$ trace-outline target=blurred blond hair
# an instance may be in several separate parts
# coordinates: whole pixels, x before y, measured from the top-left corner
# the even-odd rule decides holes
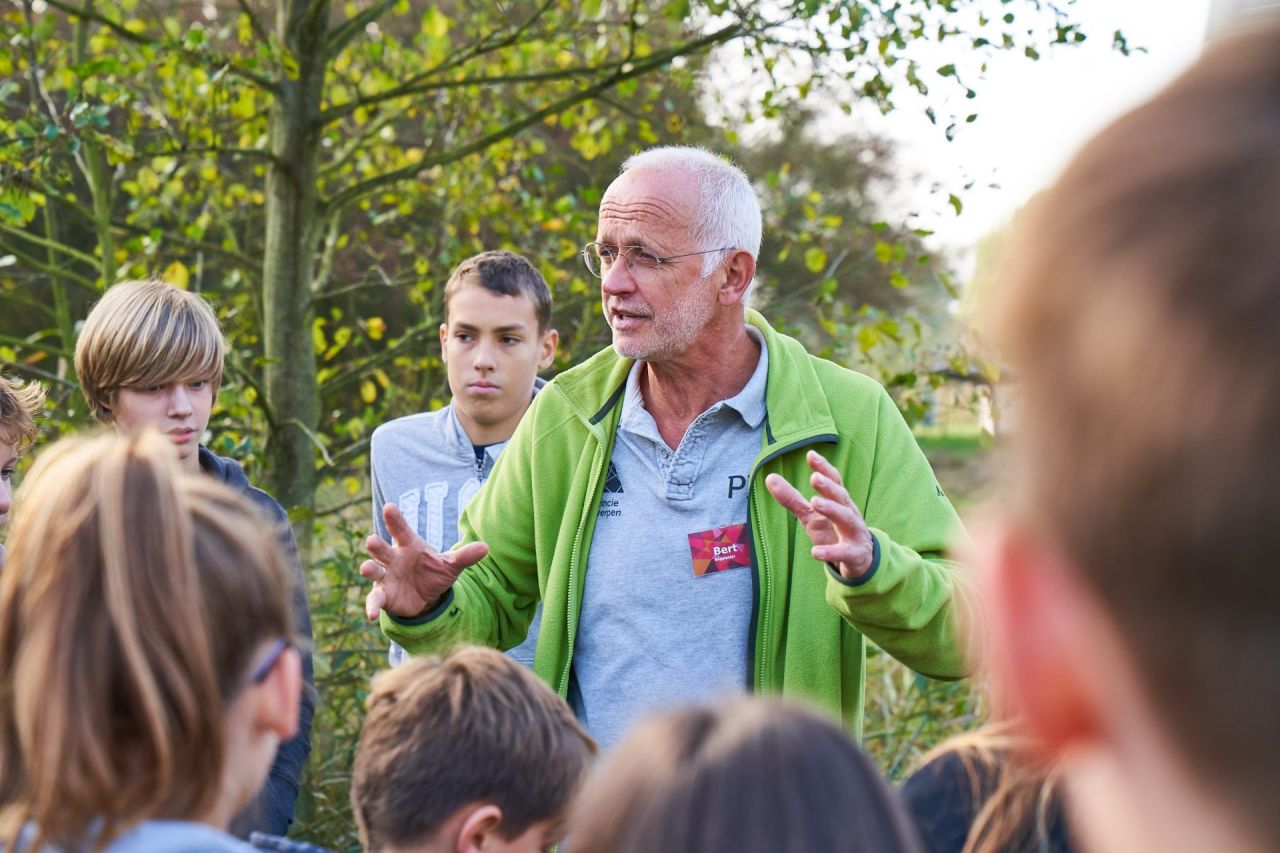
[[[151,432],[133,437],[105,436],[65,439],[41,454],[22,487],[0,586],[0,723],[0,837],[11,851],[24,824],[37,827],[42,840],[69,847],[82,843],[92,830],[101,844],[137,822],[154,817],[183,818],[199,815],[217,800],[225,758],[226,706],[247,682],[253,656],[263,642],[292,632],[285,557],[275,536],[243,498],[210,478],[184,474],[165,439]]]

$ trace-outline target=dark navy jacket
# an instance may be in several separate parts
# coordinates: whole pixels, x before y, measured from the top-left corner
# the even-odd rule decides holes
[[[996,790],[998,780],[990,768],[981,761],[969,761],[959,752],[948,752],[929,762],[908,778],[901,788],[902,798],[919,831],[926,853],[963,853],[974,820]],[[1002,853],[1073,853],[1075,848],[1066,825],[1060,796],[1053,796],[1043,814],[1026,816],[1024,823],[1001,849]]]
[[[267,493],[250,485],[239,463],[234,460],[218,456],[202,445],[199,449],[199,463],[202,471],[244,495],[258,508],[264,518],[276,527],[293,571],[295,635],[300,640],[304,683],[297,735],[279,748],[266,783],[254,802],[233,821],[232,832],[246,838],[252,830],[283,837],[292,821],[302,773],[310,750],[310,734],[316,701],[311,651],[313,636],[304,578],[293,533],[285,510]]]

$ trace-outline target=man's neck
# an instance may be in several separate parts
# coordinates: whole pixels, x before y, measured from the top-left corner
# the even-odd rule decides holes
[[[736,395],[749,381],[759,361],[761,344],[748,333],[745,324],[740,324],[727,335],[704,335],[702,340],[710,342],[701,346],[695,344],[689,351],[674,359],[660,362],[644,362],[639,382],[646,409],[654,419],[660,434],[672,449],[678,446],[690,424],[701,414],[717,402]]]

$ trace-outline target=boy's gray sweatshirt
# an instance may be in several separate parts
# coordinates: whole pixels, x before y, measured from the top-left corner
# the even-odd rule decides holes
[[[438,410],[410,415],[387,422],[376,429],[371,438],[372,515],[375,532],[386,541],[392,541],[382,517],[382,508],[386,502],[396,503],[407,522],[431,546],[442,551],[451,548],[458,541],[458,521],[462,510],[488,477],[499,454],[507,442],[488,445],[483,459],[478,463],[474,448],[451,403]],[[506,652],[510,657],[528,666],[532,665],[541,613],[539,604],[525,641]],[[389,657],[394,666],[404,659],[404,650],[392,643]],[[534,385],[534,395],[547,383],[539,377]]]

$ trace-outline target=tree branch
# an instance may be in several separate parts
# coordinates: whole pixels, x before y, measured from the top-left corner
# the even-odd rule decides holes
[[[192,239],[166,230],[164,239],[189,249],[205,251],[233,260],[248,269],[253,270],[258,267],[259,262],[235,250],[226,248],[216,243]],[[92,223],[94,220],[92,213],[81,205],[75,198],[68,195],[49,196]],[[110,223],[112,228],[138,235],[149,235],[152,229],[113,219]],[[97,263],[96,258],[93,263]]]
[[[330,33],[324,48],[326,56],[333,57],[343,49],[350,41],[361,33],[371,23],[377,20],[389,9],[393,6],[396,0],[381,0],[363,11],[351,17]]]
[[[14,362],[6,365],[6,369],[22,374],[26,374],[34,378],[53,384],[58,384],[74,391],[80,387],[76,381],[22,362]],[[0,342],[8,341],[12,342],[17,341],[24,345],[30,345],[20,339],[12,339],[0,334]]]
[[[321,394],[327,394],[357,379],[372,367],[392,359],[411,347],[419,343],[421,338],[435,334],[439,323],[429,322],[414,327],[406,331],[394,344],[355,363],[348,364],[345,370],[335,374],[319,386]]]
[[[321,116],[322,120],[331,113],[349,114],[359,108],[373,105],[397,98],[437,91],[475,86],[548,82],[597,75],[603,70],[603,66],[577,66],[570,68],[523,74],[498,75],[426,81],[413,85],[405,85],[373,95],[357,99],[327,111]]]
[[[425,82],[450,71],[473,59],[517,43],[526,31],[543,16],[556,0],[546,0],[527,19],[505,36],[497,38],[501,29],[480,39],[468,49],[463,51],[448,61],[412,76],[398,87],[325,110],[316,118],[321,127],[341,119],[361,107],[408,95],[429,91],[433,87]]]
[[[425,158],[417,163],[357,182],[322,202],[323,206],[333,208],[345,205],[388,185],[412,178],[421,172],[434,166],[456,161],[506,139],[552,115],[558,114],[611,88],[619,83],[645,74],[669,62],[675,57],[695,53],[733,38],[742,31],[742,23],[735,22],[711,34],[671,49],[655,53],[637,62],[625,63],[601,80],[591,85],[524,116],[489,134],[435,156]]]
[[[130,31],[120,23],[86,7],[77,7],[61,0],[45,0],[47,5],[74,17],[92,21],[106,27],[122,39],[134,44],[175,51],[195,63],[211,67],[225,68],[227,73],[245,80],[265,90],[275,91],[276,81],[257,73],[239,67],[223,56],[220,63],[216,58],[182,47],[174,42],[155,38]]]
[[[262,26],[260,21],[246,0],[237,0],[238,5],[249,21],[251,29],[258,38],[265,42],[269,42],[270,38],[268,33]]]
[[[184,145],[177,148],[135,151],[135,157],[139,158],[148,157],[167,157],[196,154],[224,155],[265,160],[277,166],[281,165],[278,159],[270,152],[262,149],[212,146],[194,147]]]
[[[0,343],[4,343],[9,345],[39,352],[49,356],[60,358],[71,358],[73,354],[59,347],[41,343],[23,338],[0,334]]]
[[[335,152],[331,161],[320,170],[319,175],[321,179],[325,180],[334,175],[346,164],[348,160],[360,151],[365,143],[393,121],[397,117],[388,113],[370,120],[360,132],[350,135],[342,146]]]
[[[96,268],[99,262],[97,258],[65,245],[49,239],[6,224],[0,223],[0,230],[34,243],[44,248],[52,248]]]
[[[78,286],[94,296],[99,295],[100,291],[93,281],[64,267],[61,267],[36,259],[15,246],[9,245],[4,251],[10,252],[26,265],[48,276],[64,279]],[[46,305],[40,304],[41,308],[49,309]]]
[[[369,492],[364,492],[359,495],[346,501],[327,508],[316,510],[314,516],[318,518],[339,513],[353,506],[363,503],[367,503],[371,500],[371,496]],[[368,446],[369,440],[365,439],[358,444],[362,445],[361,449]],[[336,461],[341,461],[338,457],[334,457]]]
[[[228,372],[236,378],[237,382],[253,389],[256,394],[255,405],[260,408],[269,428],[274,429],[275,425],[274,413],[262,388],[252,373],[243,365],[238,351],[229,348],[227,352],[227,360]]]

